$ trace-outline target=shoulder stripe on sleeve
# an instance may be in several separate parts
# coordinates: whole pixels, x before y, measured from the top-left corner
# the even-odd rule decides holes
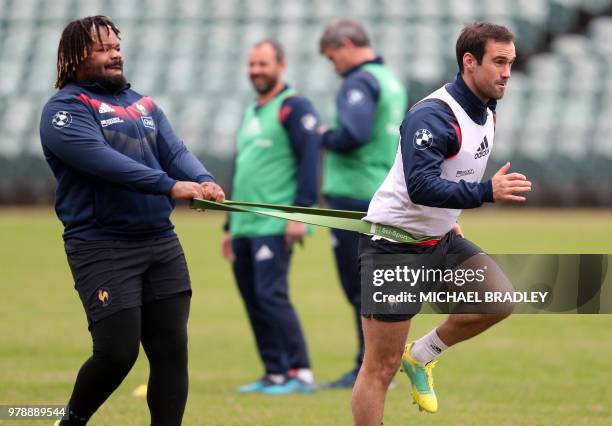
[[[462,145],[462,134],[461,129],[459,125],[452,122],[448,122],[453,128],[454,129],[457,136],[458,146],[458,148],[457,152],[452,155],[448,157],[446,157],[446,159],[450,159],[456,156],[460,152]]]
[[[291,113],[292,111],[292,107],[290,106],[283,106],[279,111],[278,118],[281,123],[284,123],[285,121]]]

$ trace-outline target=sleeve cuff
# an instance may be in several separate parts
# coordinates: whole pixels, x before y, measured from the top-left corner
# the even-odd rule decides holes
[[[169,195],[170,192],[172,188],[176,183],[177,181],[171,178],[166,174],[163,174],[159,180],[158,183],[158,188],[159,194]]]
[[[197,182],[201,184],[207,182],[209,182],[216,183],[215,179],[210,175],[201,175],[196,178]]]
[[[483,198],[483,202],[494,202],[493,194],[492,181],[490,180],[482,183],[484,188]]]

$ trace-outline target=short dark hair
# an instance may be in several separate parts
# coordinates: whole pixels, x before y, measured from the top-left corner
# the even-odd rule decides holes
[[[488,40],[493,40],[497,42],[513,42],[515,37],[513,33],[504,26],[495,24],[488,22],[475,22],[464,27],[457,40],[456,47],[456,52],[457,62],[461,73],[464,73],[463,60],[463,56],[467,53],[471,53],[476,59],[480,65],[485,53],[486,45]]]
[[[362,47],[370,46],[370,40],[367,32],[362,24],[358,21],[347,18],[342,18],[331,21],[325,28],[319,42],[320,53],[323,53],[326,48],[339,48],[341,45],[343,40],[347,39],[351,41],[355,46]]]
[[[285,59],[285,53],[283,45],[275,39],[268,38],[255,43],[253,47],[259,47],[265,45],[269,45],[273,48],[277,62],[282,63]]]
[[[59,42],[57,62],[57,77],[53,87],[61,89],[67,84],[76,80],[76,76],[80,66],[91,55],[93,43],[101,40],[100,33],[100,27],[105,27],[109,32],[113,31],[120,40],[120,32],[114,23],[106,16],[98,15],[84,18],[70,22],[63,31]]]

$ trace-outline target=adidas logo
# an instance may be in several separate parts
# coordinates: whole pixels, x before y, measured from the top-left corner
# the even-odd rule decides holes
[[[112,107],[105,103],[101,103],[101,104],[98,111],[100,114],[104,113],[115,112],[115,111]]]
[[[260,249],[256,252],[255,256],[255,260],[258,261],[263,261],[268,260],[274,258],[274,254],[267,245],[264,245],[260,247]]]
[[[474,159],[478,159],[485,156],[489,154],[490,151],[488,141],[486,135],[481,143],[474,157]]]

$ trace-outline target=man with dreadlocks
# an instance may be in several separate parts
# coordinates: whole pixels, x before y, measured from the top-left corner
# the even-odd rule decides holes
[[[224,194],[211,175],[176,136],[163,112],[152,100],[131,90],[123,75],[123,60],[120,51],[120,31],[106,16],[94,16],[71,22],[64,30],[59,43],[56,88],[60,89],[43,108],[40,130],[44,155],[57,180],[55,209],[64,226],[65,249],[77,290],[85,310],[93,343],[93,355],[81,366],[68,406],[68,412],[60,425],[84,425],[123,380],[136,360],[141,341],[150,365],[147,398],[152,425],[180,425],[188,391],[187,356],[187,323],[191,293],[189,274],[183,252],[169,217],[178,199],[188,200],[196,197],[218,201],[224,200]]]

